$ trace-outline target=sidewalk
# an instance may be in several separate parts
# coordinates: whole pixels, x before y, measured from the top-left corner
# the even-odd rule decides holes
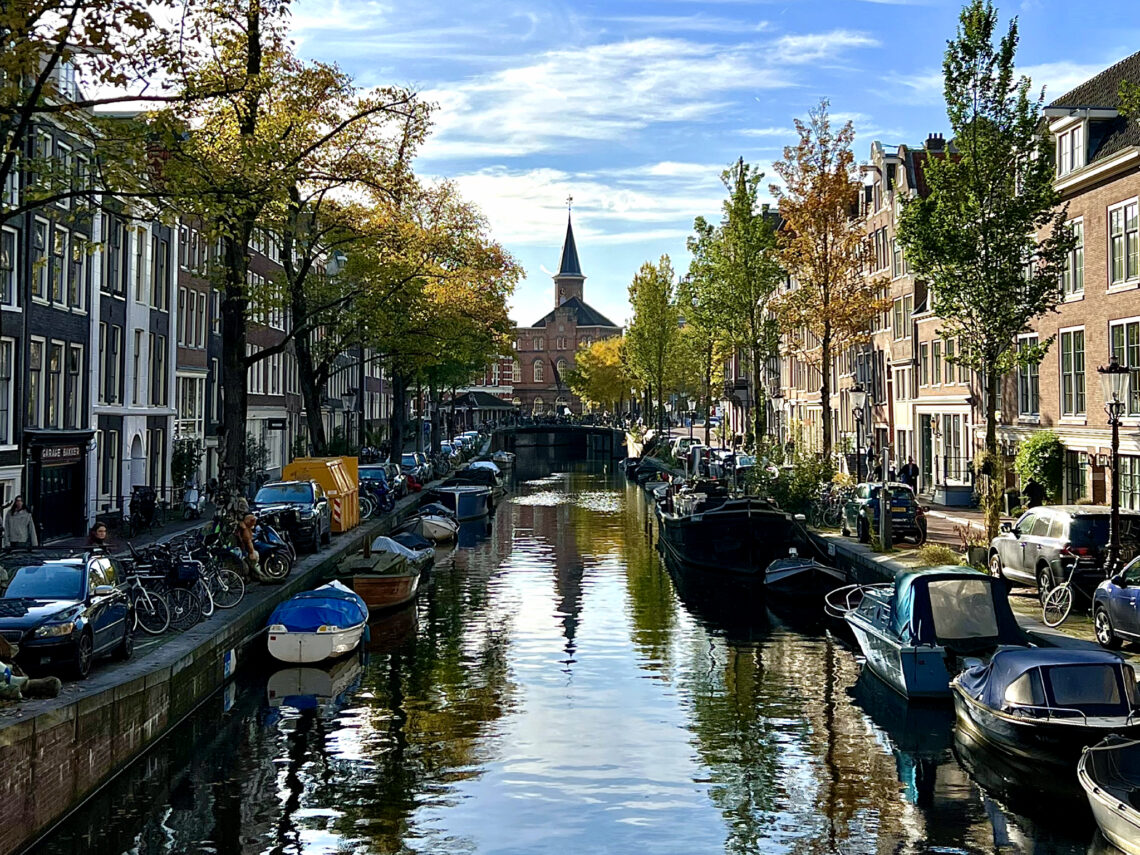
[[[165,525],[155,528],[147,529],[131,541],[137,548],[164,541],[186,531],[204,526],[214,517],[214,505],[206,503],[199,519],[184,520],[180,512],[170,511],[174,516],[170,517]],[[81,549],[87,546],[87,535],[82,536],[54,539],[42,545],[46,548]],[[109,531],[108,540],[113,555],[125,552],[128,539],[125,530]]]

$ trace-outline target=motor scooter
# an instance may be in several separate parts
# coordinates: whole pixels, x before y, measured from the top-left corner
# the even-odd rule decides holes
[[[184,520],[199,519],[202,517],[205,502],[202,492],[197,485],[189,485],[184,492],[182,503],[182,512]]]

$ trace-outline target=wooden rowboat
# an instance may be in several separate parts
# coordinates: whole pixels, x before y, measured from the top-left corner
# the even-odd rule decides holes
[[[420,576],[418,569],[408,568],[405,563],[404,568],[395,572],[377,573],[358,573],[351,577],[351,587],[364,600],[371,612],[395,607],[408,602],[414,598],[418,591]]]

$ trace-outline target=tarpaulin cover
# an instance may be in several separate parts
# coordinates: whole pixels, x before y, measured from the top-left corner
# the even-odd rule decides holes
[[[955,641],[987,641],[995,644],[1025,644],[1025,639],[1012,613],[1005,588],[991,577],[980,572],[959,567],[937,567],[899,573],[896,577],[891,607],[891,632],[907,645],[940,644]]]
[[[347,628],[367,621],[369,613],[366,605],[361,597],[341,584],[334,582],[311,591],[303,592],[278,606],[269,618],[268,625],[282,625],[292,632],[315,632],[321,625]]]
[[[999,710],[1010,705],[1006,689],[1025,674],[1036,671],[1033,683],[1027,685],[1023,692],[1015,692],[1017,703],[1035,706],[1080,709],[1088,714],[1105,715],[1128,715],[1131,698],[1135,698],[1135,689],[1125,683],[1126,675],[1131,677],[1132,669],[1123,670],[1120,657],[1106,651],[1057,648],[1026,648],[1015,650],[1001,650],[994,654],[989,663],[971,666],[959,678],[959,684],[965,692],[988,707]]]
[[[424,549],[416,550],[410,549],[409,547],[386,536],[378,536],[372,541],[371,548],[373,552],[391,552],[402,556],[412,561],[416,561],[420,559],[425,551]],[[426,549],[430,552],[431,548],[430,543]]]
[[[469,464],[468,469],[486,469],[490,470],[496,474],[500,474],[501,472],[500,468],[492,461],[474,461]]]

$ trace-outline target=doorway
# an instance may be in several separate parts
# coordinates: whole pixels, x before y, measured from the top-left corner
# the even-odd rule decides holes
[[[932,416],[928,414],[920,414],[920,482],[920,490],[927,490],[932,482],[933,441],[932,428]]]

